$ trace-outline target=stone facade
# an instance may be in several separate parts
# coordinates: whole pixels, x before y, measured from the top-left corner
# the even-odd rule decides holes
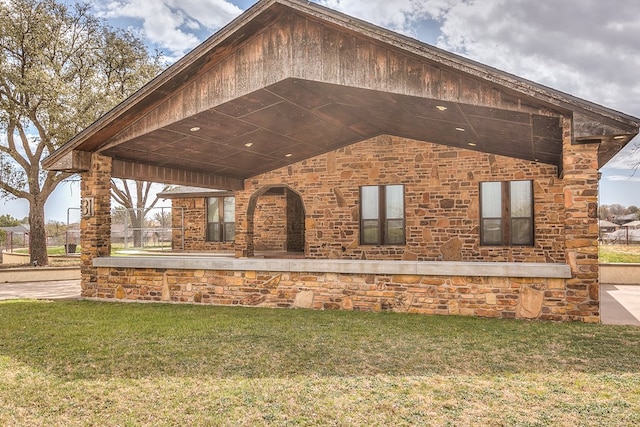
[[[265,186],[286,186],[299,194],[305,209],[305,257],[320,259],[394,259],[438,261],[553,262],[565,263],[563,180],[558,178],[558,169],[553,166],[469,150],[455,148],[396,137],[381,136],[264,174],[247,181],[246,190],[236,194],[236,215],[240,224],[252,218],[246,218],[250,199]],[[535,245],[531,247],[479,246],[479,187],[481,181],[507,181],[512,180],[534,180]],[[359,245],[359,189],[361,185],[403,184],[405,188],[406,245]],[[259,247],[262,235],[254,231],[252,238],[255,249]],[[259,219],[253,218],[254,230],[258,229]],[[241,226],[236,231],[242,235]]]

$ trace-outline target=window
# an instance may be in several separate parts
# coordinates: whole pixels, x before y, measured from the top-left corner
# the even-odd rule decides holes
[[[405,243],[404,193],[404,185],[388,185],[384,186],[363,186],[360,190],[361,211],[360,216],[360,236],[361,244],[368,245],[391,245],[396,244],[401,245]]]
[[[207,214],[207,240],[215,242],[223,242],[233,241],[235,237],[235,197],[213,197],[208,199]]]
[[[533,212],[533,192],[532,181],[495,182],[481,182],[480,187],[481,211],[481,226],[480,235],[481,245],[524,246],[532,246],[534,241]]]

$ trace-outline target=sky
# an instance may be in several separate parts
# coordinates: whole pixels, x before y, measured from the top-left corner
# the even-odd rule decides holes
[[[315,0],[315,2],[479,62],[630,115],[640,118],[640,1],[631,0]],[[95,14],[113,26],[133,30],[153,49],[160,49],[170,63],[181,57],[253,4],[251,0],[90,0]],[[640,205],[640,171],[634,172],[640,162],[640,137],[637,137],[601,170],[600,204]],[[46,206],[46,220],[66,221],[67,208],[79,205],[79,183],[59,187]],[[9,213],[20,219],[27,215],[26,203],[9,202],[0,208],[0,214]]]

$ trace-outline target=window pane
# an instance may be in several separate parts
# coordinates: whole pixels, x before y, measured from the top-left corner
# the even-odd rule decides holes
[[[483,182],[481,185],[481,193],[482,215],[483,218],[498,218],[502,216],[502,182]]]
[[[379,224],[377,220],[362,220],[362,244],[379,244]]]
[[[208,222],[219,222],[219,199],[215,197],[213,198],[209,198],[208,201]]]
[[[513,218],[511,224],[511,234],[512,232],[511,241],[513,245],[533,245],[532,236],[532,220],[529,218]]]
[[[235,237],[235,224],[236,223],[233,222],[229,223],[224,223],[224,241],[233,241]]]
[[[224,198],[223,221],[226,222],[235,222],[235,198],[233,197],[226,197]]]
[[[532,212],[531,181],[512,181],[510,184],[511,218],[530,218]]]
[[[217,222],[211,222],[209,223],[208,224],[208,240],[211,241],[220,241],[220,224]]]
[[[404,219],[404,191],[403,185],[390,185],[385,187],[386,205],[386,219]]]
[[[362,219],[378,219],[379,213],[379,188],[376,186],[362,186],[361,189]]]
[[[385,241],[386,244],[404,244],[404,220],[402,219],[387,220],[387,226],[386,231],[387,235]]]
[[[482,219],[482,245],[502,245],[502,234],[501,219]]]

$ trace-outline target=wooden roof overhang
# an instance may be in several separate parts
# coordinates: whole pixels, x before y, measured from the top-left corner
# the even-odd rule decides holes
[[[91,151],[114,158],[112,176],[231,190],[242,189],[247,178],[382,134],[387,134],[556,165],[560,171],[562,164],[562,118],[573,121],[573,143],[598,143],[601,167],[638,133],[640,120],[463,58],[306,1],[292,0],[262,0],[55,152],[42,163],[47,170],[87,171]]]

